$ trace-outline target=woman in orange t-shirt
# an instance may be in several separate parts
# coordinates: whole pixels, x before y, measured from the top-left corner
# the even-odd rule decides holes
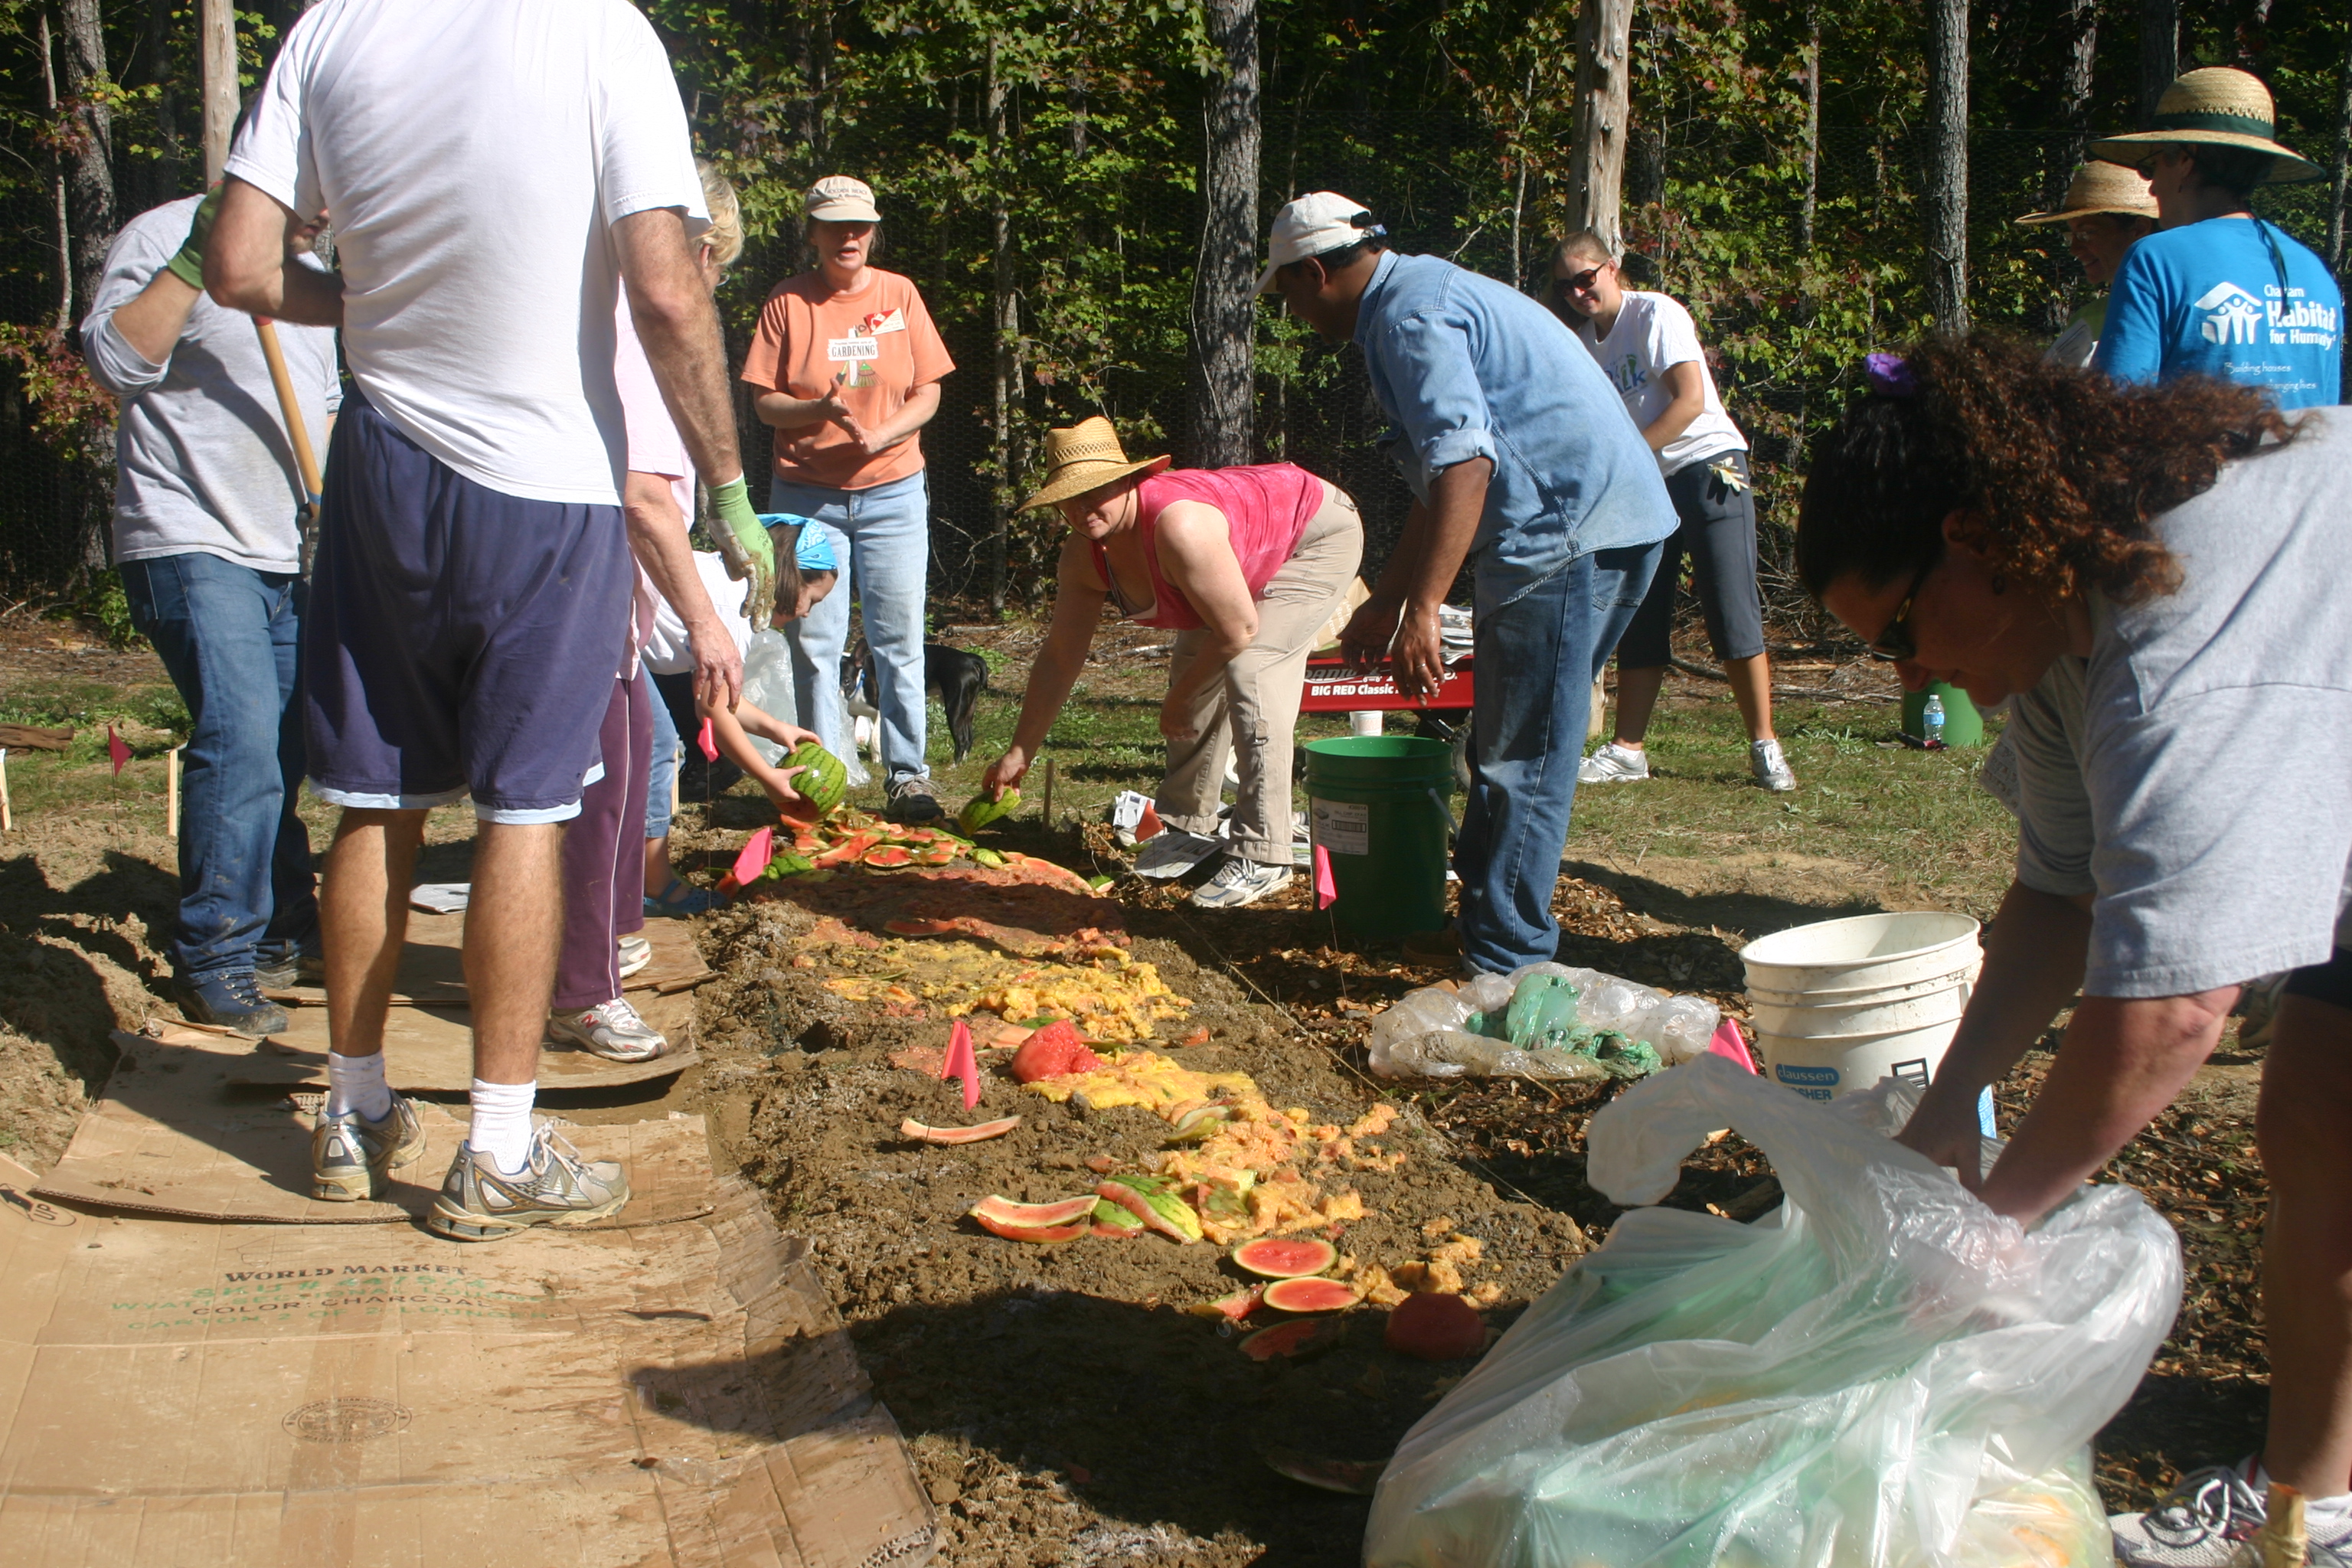
[[[853,598],[860,603],[873,662],[888,816],[898,821],[930,821],[941,816],[926,762],[923,632],[929,553],[928,489],[919,433],[940,405],[940,381],[955,368],[912,280],[870,265],[880,217],[868,185],[837,174],[819,181],[807,193],[807,233],[817,258],[814,268],[778,284],[764,305],[740,379],[758,390],[754,410],[776,433],[768,510],[820,519],[847,542],[849,584],[787,628],[804,723],[839,755],[848,752],[838,679]]]

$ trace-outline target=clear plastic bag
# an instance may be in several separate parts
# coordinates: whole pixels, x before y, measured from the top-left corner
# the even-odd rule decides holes
[[[743,697],[752,704],[773,717],[793,723],[800,710],[791,647],[782,633],[764,628],[752,636],[744,654]],[[758,754],[772,766],[778,765],[785,753],[782,747],[761,736],[748,733],[746,738]],[[851,787],[863,786],[870,778],[854,747],[843,758],[846,782]]]
[[[1411,993],[1372,1021],[1369,1047],[1371,1071],[1382,1078],[1512,1076],[1558,1079],[1633,1077],[1703,1054],[1720,1020],[1719,1009],[1701,997],[1669,994],[1590,969],[1544,963],[1503,974],[1483,973],[1453,991],[1437,985]],[[1612,1033],[1650,1049],[1646,1053],[1607,1037]]]
[[[1469,1376],[1409,1433],[1381,1478],[1367,1535],[1366,1563],[1544,1568],[2108,1568],[2113,1548],[2089,1472],[2088,1440],[2129,1395],[2178,1310],[2182,1275],[2176,1235],[2129,1186],[2084,1186],[2031,1231],[1992,1213],[1925,1158],[1890,1140],[1917,1097],[1895,1079],[1822,1106],[1705,1056],[1629,1089],[1592,1121],[1589,1180],[1618,1203],[1653,1204],[1674,1187],[1682,1159],[1715,1128],[1733,1126],[1769,1156],[1788,1201],[1753,1226],[1678,1210],[1637,1208],[1516,1323]]]

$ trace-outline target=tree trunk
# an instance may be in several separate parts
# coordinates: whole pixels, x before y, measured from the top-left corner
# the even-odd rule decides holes
[[[2348,53],[2340,79],[2336,143],[2331,179],[2331,201],[2327,244],[2327,257],[2330,269],[2342,279],[2352,256],[2347,256],[2347,198],[2352,196],[2352,53]]]
[[[1969,326],[1967,294],[1969,0],[1928,0],[1927,166],[1925,196],[1928,305],[1935,328],[1943,333],[1965,333]]]
[[[2058,208],[2083,157],[2091,117],[2098,26],[2097,0],[2069,0],[2053,41],[2058,45],[2054,91],[2057,106],[2055,122],[2063,133],[2050,143],[2042,205],[2046,211]],[[2061,280],[2042,304],[2042,329],[2053,336],[2063,330],[2077,295],[2075,274],[2061,265]]]
[[[1204,216],[1193,293],[1193,335],[1189,440],[1191,464],[1201,468],[1244,465],[1254,461],[1254,344],[1256,316],[1257,206],[1261,143],[1257,0],[1205,0],[1210,43],[1222,58],[1222,68],[1208,95],[1202,187]]]
[[[57,263],[57,283],[59,299],[56,324],[60,332],[72,332],[74,325],[75,285],[68,188],[63,160],[53,153],[47,160],[53,169],[54,231]],[[47,108],[53,121],[56,117],[58,104],[53,59],[55,47],[46,10],[39,16],[38,34]]]
[[[1022,458],[1013,431],[1020,397],[1019,321],[1004,160],[1007,156],[1010,86],[1000,75],[1000,44],[992,37],[985,58],[985,129],[992,163],[991,235],[992,244],[991,317],[992,331],[992,461],[996,476],[991,530],[984,554],[984,571],[991,611],[1002,612],[1006,599],[1008,529],[1011,510],[1016,500]]]
[[[1818,202],[1821,82],[1821,26],[1818,10],[1808,13],[1807,41],[1802,54],[1805,107],[1801,156],[1803,185],[1793,236],[1801,266],[1809,258],[1814,245]]]
[[[221,180],[240,105],[235,19],[231,0],[200,0],[199,21],[202,88],[202,125],[205,183],[208,187]]]
[[[108,251],[119,227],[111,160],[111,112],[108,99],[109,79],[100,7],[97,0],[60,0],[66,120],[59,132],[69,141],[64,157],[73,244],[73,283],[77,300],[94,299]]]
[[[2177,0],[2140,0],[2139,12],[2140,45],[2140,110],[2143,126],[2154,117],[2162,94],[2179,73],[2178,57],[2179,12]]]
[[[1582,0],[1579,21],[1574,126],[1575,160],[1569,200],[1569,229],[1595,231],[1615,250],[1621,247],[1620,213],[1630,105],[1630,32],[1633,0]]]

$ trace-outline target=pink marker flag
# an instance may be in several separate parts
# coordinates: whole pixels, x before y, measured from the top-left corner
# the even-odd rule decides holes
[[[1313,850],[1313,884],[1318,910],[1327,909],[1336,901],[1337,894],[1328,852],[1323,845],[1317,843]]]
[[[708,763],[718,760],[719,752],[713,737],[712,721],[706,716],[701,721],[696,743]]]
[[[941,1075],[943,1080],[961,1078],[964,1104],[967,1112],[975,1108],[981,1098],[981,1079],[971,1032],[965,1021],[960,1017],[954,1023],[945,1055]]]
[[[1756,1072],[1755,1065],[1737,1021],[1726,1016],[1709,1041],[1707,1052],[1732,1061],[1752,1075]]]
[[[773,858],[773,828],[763,827],[751,835],[732,867],[732,874],[739,886],[748,887],[757,879]]]
[[[125,764],[131,758],[131,752],[127,745],[119,736],[113,724],[110,723],[108,727],[108,752],[111,760],[113,775],[118,776]]]

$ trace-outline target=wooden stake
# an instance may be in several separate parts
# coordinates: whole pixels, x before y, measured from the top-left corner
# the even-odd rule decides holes
[[[2307,1499],[2295,1488],[2273,1481],[2268,1491],[2265,1522],[2259,1535],[2261,1568],[2305,1568],[2308,1553],[2305,1511]]]
[[[1055,772],[1055,759],[1049,755],[1045,761],[1045,777],[1043,810],[1045,826],[1050,833],[1054,824],[1054,800]]]
[[[167,752],[166,837],[174,839],[178,837],[181,807],[180,794],[183,747],[173,747]]]
[[[5,763],[6,748],[0,748],[0,831],[13,831],[13,810],[6,778]]]

